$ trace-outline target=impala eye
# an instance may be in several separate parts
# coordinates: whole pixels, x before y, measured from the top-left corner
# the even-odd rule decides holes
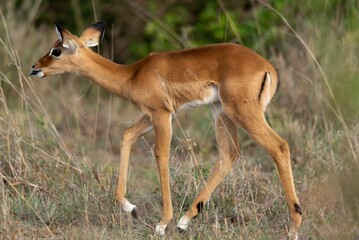
[[[50,55],[54,56],[55,57],[59,57],[61,54],[61,50],[54,48],[51,53]]]

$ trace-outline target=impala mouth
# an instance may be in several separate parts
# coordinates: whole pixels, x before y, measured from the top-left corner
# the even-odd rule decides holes
[[[35,76],[40,78],[44,77],[44,74],[42,70],[40,69],[35,69],[33,67],[29,75],[30,76]]]

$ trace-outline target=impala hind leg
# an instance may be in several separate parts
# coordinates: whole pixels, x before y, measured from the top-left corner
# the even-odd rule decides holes
[[[268,125],[260,106],[256,109],[255,105],[248,108],[242,106],[237,108],[231,108],[227,109],[230,117],[240,124],[240,125],[250,136],[254,141],[265,149],[272,157],[276,165],[280,180],[283,186],[287,203],[289,208],[291,222],[290,233],[289,232],[290,237],[296,239],[297,237],[297,232],[302,222],[302,213],[296,193],[292,173],[290,158],[290,153],[288,144]]]
[[[137,139],[141,135],[152,130],[151,122],[149,117],[145,115],[136,123],[131,127],[126,130],[123,135],[121,143],[121,149],[120,162],[119,173],[116,192],[116,199],[121,203],[122,209],[126,212],[130,212],[133,216],[137,218],[136,206],[132,204],[125,198],[126,190],[127,179],[129,160],[131,148],[133,144]]]
[[[188,210],[182,218],[178,221],[177,227],[181,229],[186,230],[191,219],[197,216],[198,213],[202,210],[203,206],[208,200],[210,196],[215,189],[224,178],[230,170],[234,163],[239,157],[239,148],[237,128],[234,122],[230,119],[222,112],[221,107],[216,106],[218,107],[213,110],[215,117],[216,115],[215,123],[215,127],[216,137],[219,155],[218,159],[211,175],[207,181],[205,185]]]

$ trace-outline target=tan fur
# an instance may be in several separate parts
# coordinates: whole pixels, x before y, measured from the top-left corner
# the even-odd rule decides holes
[[[99,39],[100,34],[98,30],[90,27],[78,38],[66,30],[61,31],[68,47],[64,48],[64,42],[58,41],[53,46],[62,50],[62,55],[58,60],[47,54],[36,63],[34,69],[43,71],[44,76],[65,72],[75,72],[87,77],[96,83],[118,96],[134,103],[144,114],[143,118],[125,132],[121,142],[121,159],[116,197],[121,204],[125,204],[126,184],[129,158],[132,145],[141,134],[154,129],[155,133],[155,156],[157,161],[161,183],[163,207],[161,221],[158,225],[166,227],[173,217],[169,182],[169,153],[171,137],[171,115],[187,103],[206,101],[214,93],[214,89],[218,90],[218,98],[213,101],[213,111],[216,118],[216,136],[219,152],[218,160],[207,183],[194,201],[185,215],[190,219],[198,214],[198,204],[206,202],[213,191],[228,173],[234,162],[239,156],[239,147],[237,131],[237,127],[241,127],[261,146],[266,149],[275,161],[281,181],[283,185],[290,212],[291,222],[291,232],[296,233],[301,224],[302,218],[293,205],[299,203],[296,194],[293,181],[288,144],[274,132],[266,122],[263,113],[268,103],[277,90],[278,78],[276,71],[269,62],[248,48],[234,44],[216,44],[191,49],[154,53],[132,65],[123,65],[117,64],[102,57],[86,47],[86,40],[91,39]],[[270,74],[270,81],[266,81],[262,94],[259,98],[262,82],[266,73]]]

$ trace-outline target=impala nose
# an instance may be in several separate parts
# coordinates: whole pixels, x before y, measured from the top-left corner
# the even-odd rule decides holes
[[[37,70],[33,68],[32,69],[29,75],[29,76],[36,75],[38,73],[42,71],[43,70]]]
[[[37,63],[33,65],[32,64],[32,68],[29,74],[29,76],[43,77],[44,76],[43,72],[41,68],[40,69],[36,69],[36,67]]]
[[[35,63],[33,66],[32,64],[32,68],[29,74],[29,76],[35,75],[42,70],[37,70],[35,69],[36,65]]]

